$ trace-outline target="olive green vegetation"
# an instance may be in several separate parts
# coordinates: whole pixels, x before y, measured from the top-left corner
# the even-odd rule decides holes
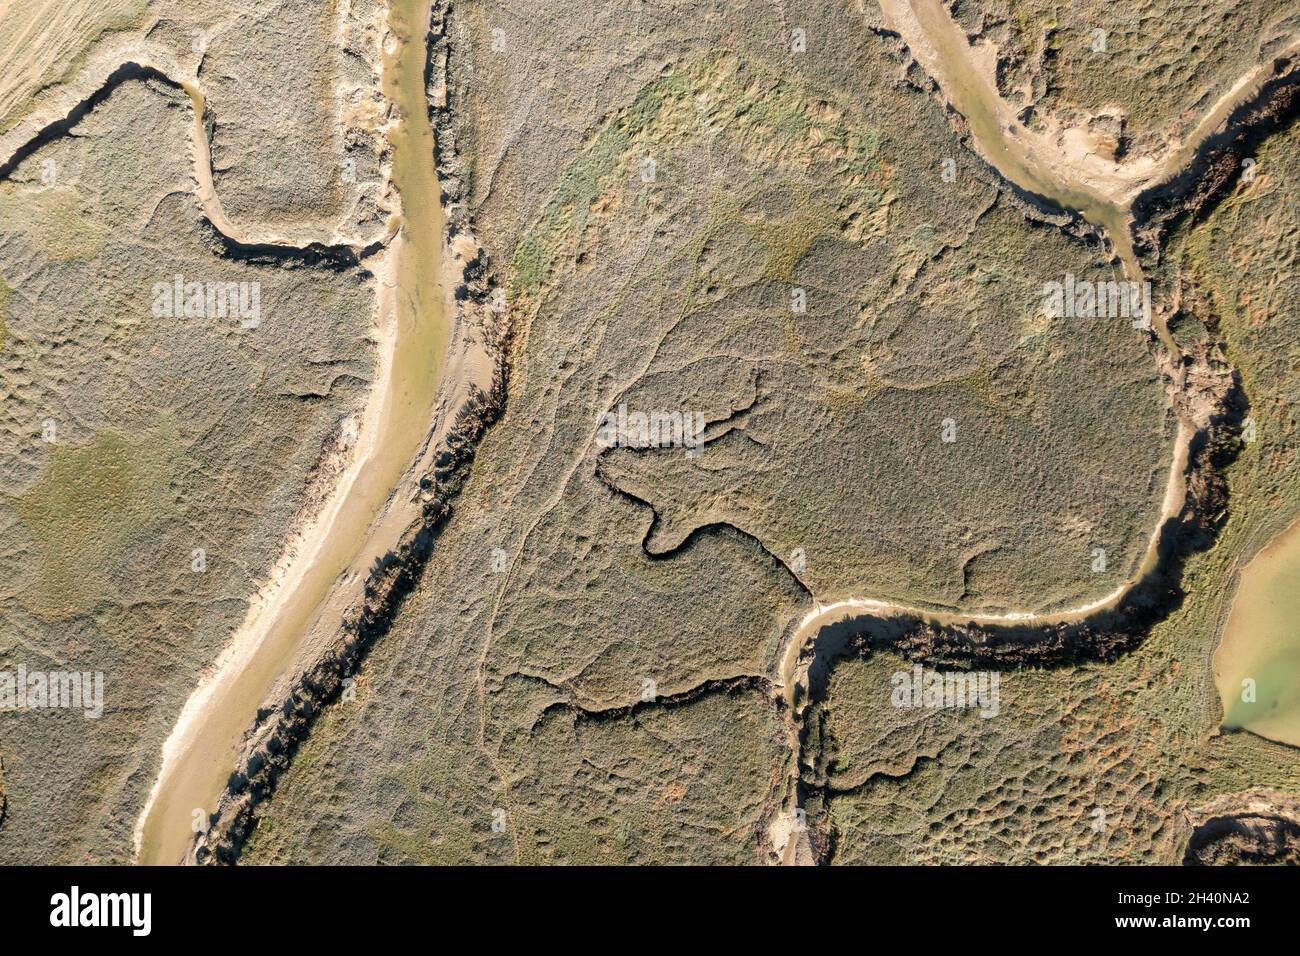
[[[475,227],[509,292],[513,341],[508,409],[486,436],[420,583],[362,668],[356,697],[331,707],[280,784],[245,858],[253,862],[763,861],[768,829],[794,763],[783,718],[767,685],[786,628],[810,606],[784,561],[820,596],[842,593],[981,609],[1063,607],[1116,587],[1146,548],[1167,469],[1173,424],[1152,355],[1126,322],[1049,322],[1041,312],[1042,283],[1065,273],[1114,278],[1099,249],[1037,224],[965,150],[932,97],[896,82],[899,65],[886,38],[840,29],[843,5],[827,0],[806,7],[812,44],[804,61],[784,53],[784,29],[767,4],[716,5],[717,19],[649,9],[644,23],[609,20],[596,59],[513,27],[510,12],[487,2],[457,6],[450,30],[454,139]],[[623,402],[631,409],[698,409],[716,424],[698,459],[674,449],[601,451],[592,439],[601,414]],[[590,69],[594,95],[537,104],[547,116],[519,131],[497,124],[493,104],[521,101],[554,70],[582,89]],[[591,25],[582,4],[553,2],[540,12],[558,33]],[[501,23],[511,41],[503,56],[468,59]],[[1105,574],[1091,571],[1091,550],[1104,541],[1114,558]],[[955,447],[939,440],[947,417],[960,423]],[[941,180],[941,157],[957,159],[957,181]],[[651,37],[649,53],[619,33]],[[792,308],[794,290],[806,292],[806,310]]]
[[[1218,797],[1255,789],[1300,789],[1300,752],[1250,733],[1219,731],[1223,711],[1210,660],[1229,614],[1239,569],[1300,516],[1300,457],[1296,453],[1295,369],[1300,366],[1300,290],[1288,265],[1300,252],[1300,130],[1293,128],[1270,139],[1258,153],[1260,178],[1237,188],[1201,225],[1169,236],[1170,262],[1162,282],[1182,273],[1185,305],[1199,321],[1184,323],[1181,338],[1220,337],[1249,397],[1253,436],[1229,470],[1229,516],[1214,549],[1191,557],[1184,577],[1185,601],[1139,648],[1111,664],[1003,675],[1001,716],[984,722],[975,715],[893,713],[886,703],[892,671],[909,666],[885,654],[837,665],[827,699],[808,724],[825,730],[823,760],[813,782],[826,788],[830,818],[838,834],[837,859],[843,862],[1179,862],[1189,833],[1184,813]],[[1247,659],[1226,664],[1223,693],[1243,724],[1278,698],[1261,678],[1256,704],[1239,702],[1240,674],[1257,651],[1247,644],[1236,651]],[[1275,648],[1274,666],[1294,667],[1294,644]],[[1266,598],[1285,605],[1295,594],[1274,594]],[[1276,676],[1294,686],[1294,670]]]
[[[562,176],[538,224],[522,238],[511,265],[513,290],[516,294],[536,289],[550,269],[555,252],[552,246],[568,228],[582,232],[595,199],[607,188],[617,163],[626,157],[636,137],[663,109],[665,97],[685,90],[685,77],[673,73],[662,81],[643,90],[624,116],[611,121],[598,135],[583,157],[568,167]]]
[[[958,6],[966,29],[980,32],[997,45],[1006,62],[999,75],[1004,95],[1015,96],[1027,87],[1037,110],[1055,112],[1068,119],[1117,108],[1127,117],[1126,131],[1141,147],[1158,147],[1160,133],[1182,134],[1200,111],[1229,89],[1238,78],[1300,32],[1300,15],[1288,0],[1142,0],[1121,4],[1095,0],[1065,4],[1054,0],[964,0]],[[1104,31],[1105,50],[1097,50],[1097,30]]]
[[[553,264],[557,244],[565,235],[582,236],[597,198],[609,189],[613,177],[620,173],[640,176],[645,161],[657,164],[654,156],[677,147],[703,123],[724,123],[730,135],[742,142],[761,143],[764,150],[780,151],[803,145],[800,141],[809,139],[844,159],[843,175],[855,177],[862,185],[854,199],[865,207],[875,207],[883,196],[878,185],[879,133],[848,125],[842,112],[829,117],[812,115],[816,106],[799,86],[769,73],[754,83],[735,56],[725,54],[678,69],[643,89],[627,109],[611,120],[595,135],[594,140],[566,169],[540,218],[521,238],[510,266],[515,295],[537,289]]]
[[[36,550],[35,575],[26,599],[27,608],[48,618],[64,618],[94,610],[101,602],[115,596],[106,576],[135,535],[147,535],[178,518],[173,482],[180,448],[175,420],[167,415],[150,431],[130,436],[101,431],[89,445],[75,448],[56,445],[39,482],[12,502],[15,511],[27,526]]]
[[[60,186],[34,189],[11,183],[0,184],[0,232],[8,234],[25,232],[42,253],[56,260],[93,259],[103,248],[110,230],[99,216],[92,200],[73,186]]]

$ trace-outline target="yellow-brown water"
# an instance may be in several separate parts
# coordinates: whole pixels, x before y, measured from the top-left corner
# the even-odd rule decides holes
[[[1223,726],[1228,729],[1244,729],[1279,742],[1300,746],[1300,523],[1295,524],[1262,551],[1244,568],[1221,641],[1214,657],[1214,676],[1223,707]]]
[[[975,68],[964,32],[938,0],[906,0],[943,66],[948,80],[941,89],[956,110],[965,118],[980,152],[1010,183],[1065,210],[1075,211],[1089,223],[1104,230],[1130,281],[1143,282],[1143,272],[1134,250],[1131,235],[1131,213],[1127,206],[1058,174],[1049,161],[1035,154],[1019,134],[1019,124],[1007,129],[1002,122],[1005,109],[994,85]],[[1155,317],[1155,330],[1173,358],[1179,352],[1161,318]]]
[[[389,22],[392,38],[385,55],[384,93],[398,108],[401,120],[392,134],[392,176],[402,201],[403,225],[388,254],[394,257],[394,288],[380,294],[391,306],[396,327],[387,389],[370,400],[382,402],[373,433],[360,439],[371,452],[343,496],[317,547],[305,550],[284,594],[261,623],[261,640],[211,681],[188,729],[177,741],[140,827],[139,861],[150,865],[181,862],[194,838],[195,810],[210,814],[235,766],[240,740],[255,721],[257,709],[291,666],[337,581],[346,574],[363,577],[372,557],[398,542],[371,541],[375,521],[420,450],[433,424],[449,333],[441,279],[443,216],[434,163],[434,138],[427,111],[425,76],[431,0],[390,0]]]

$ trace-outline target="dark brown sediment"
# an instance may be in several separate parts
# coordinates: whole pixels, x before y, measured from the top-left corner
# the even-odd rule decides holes
[[[1162,238],[1178,226],[1201,221],[1227,196],[1244,171],[1243,164],[1264,140],[1289,127],[1300,113],[1300,60],[1285,55],[1272,60],[1272,74],[1261,85],[1257,94],[1239,104],[1229,115],[1221,130],[1207,137],[1198,146],[1188,163],[1174,176],[1139,193],[1133,200],[1131,207],[1136,224],[1136,242],[1142,256],[1159,258]]]
[[[1256,790],[1220,797],[1207,806],[1191,811],[1192,828],[1182,856],[1182,864],[1191,866],[1260,865],[1300,865],[1300,801],[1294,795],[1271,791]]]

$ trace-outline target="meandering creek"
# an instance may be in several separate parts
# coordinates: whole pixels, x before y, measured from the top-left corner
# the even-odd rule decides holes
[[[163,766],[136,830],[138,861],[148,864],[181,863],[194,839],[194,822],[212,812],[235,766],[242,737],[256,721],[258,709],[292,674],[315,630],[338,628],[343,610],[355,599],[373,561],[397,544],[397,538],[419,512],[409,473],[433,430],[450,331],[442,280],[443,213],[434,163],[434,134],[429,120],[425,84],[431,0],[391,0],[383,85],[386,98],[397,106],[400,119],[392,134],[392,177],[403,203],[400,231],[392,242],[380,277],[381,323],[379,369],[350,464],[311,528],[303,531],[273,588],[258,600],[209,675],[190,699],[163,750]],[[191,90],[197,110],[202,99]]]
[[[1101,188],[1087,184],[1042,136],[1025,129],[999,94],[990,71],[982,69],[965,34],[939,0],[879,0],[888,24],[896,30],[968,126],[977,151],[1008,180],[1029,193],[1079,215],[1106,234],[1130,281],[1143,281],[1143,272],[1132,243],[1132,201],[1142,188],[1174,177],[1194,160],[1203,143],[1221,131],[1237,106],[1260,94],[1278,58],[1250,69],[1204,113],[1187,139],[1158,156],[1130,164],[1113,164],[1100,176]],[[1224,727],[1248,729],[1274,740],[1300,745],[1300,521],[1266,549],[1246,568],[1215,661],[1215,675],[1224,707]],[[777,680],[791,702],[796,684],[807,676],[800,672],[802,650],[825,628],[859,615],[910,615],[941,624],[1049,624],[1077,621],[1117,605],[1129,588],[1152,568],[1158,558],[1159,531],[1154,532],[1139,568],[1121,588],[1084,606],[1055,614],[964,615],[903,606],[874,599],[852,598],[816,603],[794,630],[777,665]],[[1188,448],[1194,428],[1181,420],[1158,529],[1183,506]],[[1167,350],[1175,376],[1181,353],[1162,316],[1153,314],[1153,327]],[[1241,699],[1245,679],[1253,680],[1253,701]],[[1300,53],[1300,41],[1293,40],[1277,57]]]
[[[1009,181],[1029,193],[1065,210],[1073,211],[1106,234],[1131,281],[1142,281],[1144,275],[1132,244],[1130,205],[1067,177],[1052,163],[1052,155],[1042,155],[1015,120],[991,81],[977,66],[964,33],[938,0],[880,0],[883,12],[928,70],[932,70],[944,96],[965,119],[978,152]],[[1074,622],[1116,605],[1133,584],[1150,570],[1158,559],[1158,533],[1153,533],[1142,559],[1129,580],[1114,591],[1076,608],[1048,614],[1012,613],[997,615],[971,615],[907,606],[866,598],[848,598],[816,604],[797,626],[776,669],[787,696],[794,691],[802,649],[824,628],[858,615],[910,615],[942,624],[1049,624]],[[1161,512],[1155,524],[1156,529],[1183,507],[1188,446],[1192,430],[1187,422],[1180,422]],[[1155,314],[1152,325],[1173,357],[1179,352],[1161,316]]]

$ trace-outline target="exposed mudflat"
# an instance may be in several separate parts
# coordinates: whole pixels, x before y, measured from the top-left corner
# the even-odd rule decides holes
[[[47,1],[0,18],[0,46],[13,60],[0,94],[0,670],[102,672],[103,715],[19,706],[0,715],[0,862],[207,863],[1223,863],[1297,861],[1289,550],[1300,513],[1293,405],[1300,330],[1289,269],[1299,240],[1300,20],[1276,0],[1143,0],[1136,6],[894,0],[854,5],[677,0],[593,10],[577,0],[332,0],[324,4]]]

